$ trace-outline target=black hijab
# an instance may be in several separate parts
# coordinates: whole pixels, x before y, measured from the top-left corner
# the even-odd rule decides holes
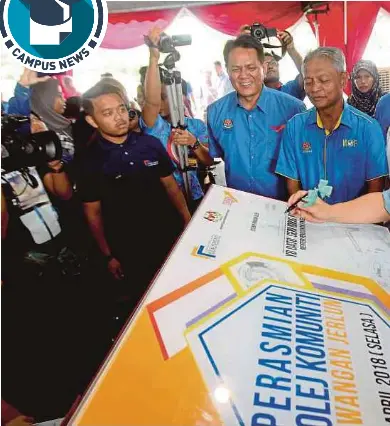
[[[376,65],[372,61],[366,60],[361,60],[355,64],[352,73],[352,94],[348,99],[348,103],[363,112],[371,116],[373,116],[375,112],[377,103],[382,94],[380,83],[379,74]],[[373,76],[374,80],[372,88],[366,93],[362,93],[357,87],[355,82],[357,75],[360,70],[364,70],[368,72]]]

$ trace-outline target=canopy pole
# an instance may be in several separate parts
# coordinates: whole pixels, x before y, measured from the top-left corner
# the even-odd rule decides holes
[[[313,25],[315,30],[315,36],[317,44],[317,47],[320,47],[320,41],[319,30],[319,26],[317,14],[315,14],[314,19]]]
[[[344,0],[344,42],[345,48],[347,45],[347,36],[348,38],[347,29],[348,26],[347,21],[347,11],[348,13],[347,6],[347,0]]]

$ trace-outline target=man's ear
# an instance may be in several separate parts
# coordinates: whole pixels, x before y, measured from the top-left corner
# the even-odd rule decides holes
[[[267,75],[269,62],[264,62],[262,63],[264,75],[265,76]]]
[[[95,122],[94,118],[90,115],[86,115],[85,118],[88,124],[89,124],[96,129],[98,128],[98,124]]]
[[[347,85],[348,79],[349,81],[349,76],[347,72],[342,72],[341,75],[341,85],[344,90]]]

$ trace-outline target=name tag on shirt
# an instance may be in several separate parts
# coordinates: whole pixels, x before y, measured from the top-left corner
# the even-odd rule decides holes
[[[148,167],[150,167],[157,166],[159,163],[159,161],[156,161],[144,160],[144,165]]]

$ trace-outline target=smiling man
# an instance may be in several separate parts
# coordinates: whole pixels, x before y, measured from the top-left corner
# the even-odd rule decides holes
[[[314,108],[291,119],[288,124],[283,136],[276,172],[286,177],[289,196],[301,189],[307,190],[315,188],[321,179],[328,180],[333,189],[332,195],[327,201],[331,204],[352,200],[367,192],[381,192],[384,187],[385,177],[388,173],[386,161],[384,138],[378,122],[343,101],[343,90],[347,81],[344,55],[338,48],[321,47],[308,54],[304,60],[303,71],[305,90]]]
[[[224,51],[225,62],[229,77],[235,90],[209,106],[207,116],[209,135],[209,149],[211,157],[219,157],[224,158],[227,186],[248,192],[283,200],[286,199],[285,185],[282,178],[274,173],[279,151],[279,146],[282,132],[288,120],[296,114],[303,111],[305,107],[302,102],[284,93],[265,87],[263,83],[266,70],[264,63],[264,52],[262,46],[249,35],[241,35],[236,39],[227,42]]]

